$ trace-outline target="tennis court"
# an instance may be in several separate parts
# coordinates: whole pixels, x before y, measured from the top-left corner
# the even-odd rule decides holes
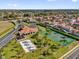
[[[52,40],[59,43],[60,44],[64,46],[65,46],[77,40],[74,39],[66,36],[65,36],[59,33],[55,32],[51,30],[48,32],[46,30],[44,27],[39,26],[39,28],[41,31],[40,30],[40,35],[45,36],[45,33],[49,33],[48,34],[47,37]]]

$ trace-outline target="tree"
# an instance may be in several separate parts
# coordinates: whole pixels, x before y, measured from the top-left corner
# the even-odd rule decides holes
[[[51,49],[47,49],[43,51],[42,54],[44,56],[48,56],[52,54],[52,53]]]
[[[62,44],[64,44],[68,43],[66,39],[62,39],[59,41],[64,43]]]
[[[15,56],[11,56],[11,59],[17,57]]]
[[[57,45],[54,44],[50,46],[50,48],[53,52],[54,51],[59,48]]]
[[[31,37],[32,38],[33,38],[36,39],[34,38],[38,39],[39,32],[38,32]]]
[[[0,50],[0,59],[2,59],[2,53],[1,55],[2,50]],[[4,55],[5,55],[5,54],[4,53]]]
[[[28,14],[24,14],[23,17],[30,17],[32,15]]]

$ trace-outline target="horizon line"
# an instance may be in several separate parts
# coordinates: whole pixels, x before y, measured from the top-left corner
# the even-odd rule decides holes
[[[14,8],[16,9],[12,8],[14,9],[6,8],[8,9],[4,8],[2,9],[0,9],[1,10],[79,10],[79,9],[71,9],[73,8],[69,9],[64,8],[60,9],[52,9],[54,8],[50,9],[28,9],[24,8],[26,9],[22,8],[18,9]]]

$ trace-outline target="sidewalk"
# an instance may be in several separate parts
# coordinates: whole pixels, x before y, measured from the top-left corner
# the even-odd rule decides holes
[[[67,57],[68,57],[76,51],[79,46],[78,44],[77,46],[76,46],[68,52],[59,58],[60,59],[67,59]]]

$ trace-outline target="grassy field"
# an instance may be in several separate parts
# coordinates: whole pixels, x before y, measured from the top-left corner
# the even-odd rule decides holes
[[[13,39],[12,41],[8,43],[5,47],[0,50],[2,51],[1,54],[3,55],[3,59],[18,59],[20,55],[20,57],[22,57],[24,53],[24,51],[21,47],[19,43]]]
[[[0,38],[4,36],[13,29],[14,25],[13,24],[6,21],[0,21]]]
[[[34,52],[25,53],[25,51],[23,49],[20,45],[14,38],[11,42],[9,42],[4,48],[1,49],[1,53],[3,57],[3,59],[57,59],[63,55],[64,54],[68,51],[73,48],[73,47],[76,46],[77,42],[73,42],[73,43],[67,46],[64,47],[60,47],[58,48],[59,49],[53,50],[53,47],[52,47],[52,50],[50,48],[51,45],[49,45],[48,47],[44,47],[43,48],[42,47],[37,49],[37,50],[34,51]],[[56,44],[57,45],[57,43],[53,41],[49,41],[47,40],[48,42],[45,43]],[[48,55],[44,55],[43,52],[49,52]],[[37,40],[31,39],[33,42]],[[52,51],[53,50],[53,51]]]
[[[78,41],[74,41],[76,42],[73,42],[69,45],[62,47],[59,49],[53,54],[56,58],[57,59],[59,58],[72,49],[77,45],[79,44],[79,42]]]
[[[52,53],[51,49],[50,52],[51,55],[47,55],[49,56],[45,55],[44,57],[43,52],[44,52],[48,50],[48,48],[47,47],[43,48],[39,48],[35,51],[33,52],[25,53],[24,51],[18,42],[14,39],[12,41],[8,43],[5,47],[1,49],[2,58],[5,59],[41,59],[39,58],[49,59],[48,57],[50,57],[50,58],[51,59],[55,57],[52,57],[50,56],[53,56]],[[52,40],[51,43],[54,44],[55,42],[52,43]]]

